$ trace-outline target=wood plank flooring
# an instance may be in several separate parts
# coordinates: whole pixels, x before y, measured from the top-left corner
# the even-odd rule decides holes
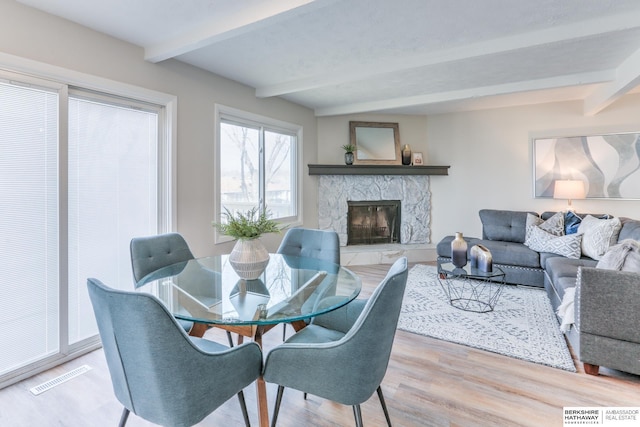
[[[522,426],[562,426],[562,408],[568,406],[640,406],[640,377],[603,369],[599,377],[586,375],[579,365],[579,373],[572,373],[398,330],[387,374],[382,386],[394,426],[449,426],[453,427]],[[0,427],[56,426],[60,427],[117,426],[122,408],[114,396],[102,349],[98,350],[61,366],[6,388],[0,391]],[[352,409],[311,395],[305,402],[300,392],[286,389],[277,426],[288,427],[313,426],[353,426]],[[237,399],[232,399],[200,423],[199,426],[242,426],[243,422]],[[28,389],[84,364],[91,366],[92,370],[38,396],[32,396]],[[384,276],[389,265],[351,267],[363,280],[362,297],[367,297]],[[374,394],[362,407],[365,427],[386,426],[378,398]],[[254,386],[245,390],[252,425],[258,425]],[[265,352],[281,342],[281,327],[264,336]],[[226,344],[226,336],[218,328],[207,331],[207,337]],[[126,426],[134,427],[152,425],[132,414]],[[271,414],[277,387],[267,384]]]

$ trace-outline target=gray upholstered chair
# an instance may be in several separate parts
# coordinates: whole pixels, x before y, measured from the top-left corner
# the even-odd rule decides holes
[[[149,294],[114,290],[102,284],[99,280],[89,278],[87,284],[90,298],[92,302],[115,394],[124,407],[119,426],[124,426],[131,412],[151,422],[166,426],[190,426],[197,423],[236,394],[239,398],[245,423],[249,427],[249,420],[242,390],[260,376],[262,365],[262,354],[259,346],[252,342],[231,348],[198,337],[189,337],[162,303],[155,297]]]
[[[277,251],[278,254],[300,257],[307,257],[330,262],[334,264],[340,264],[340,253],[339,238],[336,232],[332,230],[326,230],[299,228],[290,228],[286,233]],[[283,327],[283,340],[286,340],[286,323]]]
[[[352,405],[357,426],[362,426],[361,404],[367,400],[377,391],[388,425],[391,423],[380,385],[387,369],[400,311],[408,274],[406,257],[402,257],[393,264],[387,275],[368,300],[358,299],[341,308],[313,319],[310,325],[291,337],[284,343],[270,351],[266,359],[263,375],[265,380],[279,385],[271,427],[275,426],[284,388],[288,387],[347,405]]]

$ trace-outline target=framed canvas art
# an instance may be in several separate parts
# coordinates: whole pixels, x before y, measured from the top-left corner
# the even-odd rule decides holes
[[[533,139],[534,197],[538,198],[553,197],[555,180],[581,180],[585,183],[586,199],[640,199],[640,133],[618,133],[611,134],[539,138]]]

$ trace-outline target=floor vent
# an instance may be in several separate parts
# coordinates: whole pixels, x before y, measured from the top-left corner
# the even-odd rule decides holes
[[[64,374],[39,385],[30,389],[31,393],[35,395],[38,395],[71,379],[91,370],[91,368],[87,365],[83,365]]]

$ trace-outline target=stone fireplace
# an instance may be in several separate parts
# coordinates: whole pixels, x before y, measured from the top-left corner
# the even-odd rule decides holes
[[[320,175],[319,180],[318,202],[319,218],[319,228],[335,230],[339,236],[341,246],[353,245],[349,240],[347,227],[348,221],[348,201],[377,203],[377,201],[399,201],[401,206],[401,218],[399,218],[399,232],[398,239],[394,244],[430,244],[430,207],[431,197],[429,176],[423,175]]]
[[[348,206],[347,225],[347,245],[372,244],[399,243],[400,239],[401,211],[401,202],[398,200],[379,200],[377,201],[347,201]]]

